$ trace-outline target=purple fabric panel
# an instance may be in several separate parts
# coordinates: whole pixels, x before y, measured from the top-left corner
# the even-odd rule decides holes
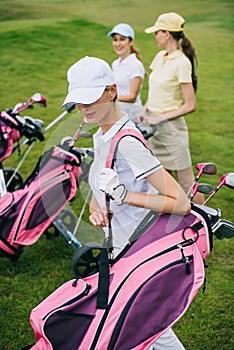
[[[8,144],[7,140],[6,140],[1,137],[1,133],[0,136],[0,142],[1,140],[0,145],[0,157],[4,156],[5,152],[6,154]]]
[[[148,245],[156,240],[158,240],[177,231],[183,230],[187,226],[192,225],[197,218],[192,214],[186,216],[172,215],[166,214],[158,217],[156,220],[146,231],[133,245],[124,255],[124,257],[130,256],[140,249]]]
[[[69,196],[71,187],[69,178],[62,183],[57,184],[56,186],[52,186],[49,190],[42,194],[42,195],[36,203],[31,213],[30,218],[27,224],[26,229],[31,229],[35,227],[43,222],[56,213],[66,201]]]
[[[0,156],[3,156],[4,155],[6,151],[6,147],[1,147],[1,144],[0,146]]]
[[[129,350],[130,349],[156,334],[167,327],[178,318],[187,306],[189,295],[192,289],[194,277],[194,271],[193,260],[190,264],[191,270],[190,276],[185,273],[185,264],[183,263],[169,269],[154,277],[144,285],[144,287],[138,294],[130,309],[124,322],[118,338],[113,349]]]
[[[92,321],[92,318],[81,315],[74,316],[68,315],[58,315],[56,314],[50,317],[50,323],[45,333],[47,337],[53,345],[53,349],[59,350],[63,350],[67,349],[72,350],[77,350],[89,326]]]
[[[89,295],[74,303],[66,307],[65,312],[57,312],[48,318],[44,327],[45,333],[48,338],[53,345],[53,349],[60,350],[68,349],[71,350],[77,350],[85,335],[92,321],[95,316],[96,310],[96,293]]]
[[[11,229],[14,224],[16,220],[20,214],[21,209],[24,203],[27,193],[26,194],[22,196],[22,197],[14,206],[9,208],[9,209],[4,215],[0,216],[0,237],[6,240],[8,237],[11,231]]]
[[[59,159],[50,158],[46,161],[45,165],[43,159],[44,158],[42,158],[39,169],[40,169],[37,178],[47,174],[49,172],[57,168],[65,167],[64,166],[64,160],[73,161],[74,159],[72,155],[71,156],[67,154],[61,153],[55,149],[54,149],[51,155],[54,156],[58,157]]]
[[[47,163],[41,167],[41,164],[39,168],[39,170],[40,168],[39,173],[36,178],[38,178],[44,175],[45,175],[51,171],[62,166],[63,162],[57,160],[52,158],[51,158],[49,159],[48,159]]]

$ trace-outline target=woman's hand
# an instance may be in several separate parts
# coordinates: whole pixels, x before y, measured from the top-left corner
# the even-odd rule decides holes
[[[135,123],[137,124],[141,124],[145,126],[150,126],[151,124],[150,120],[151,118],[145,115],[140,114],[142,115],[137,115],[135,118]]]
[[[167,119],[164,114],[160,114],[156,116],[139,115],[135,117],[135,120],[136,124],[140,124],[139,123],[145,126],[149,126],[156,125],[167,120]]]
[[[105,207],[97,209],[96,210],[92,212],[92,213],[89,217],[90,222],[95,226],[98,227],[108,227],[109,225],[109,221],[107,208]],[[113,215],[113,213],[110,214]]]

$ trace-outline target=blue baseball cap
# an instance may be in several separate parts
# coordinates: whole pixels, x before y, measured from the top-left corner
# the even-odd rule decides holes
[[[114,34],[118,34],[127,37],[131,37],[129,38],[134,39],[135,36],[133,28],[128,24],[124,23],[120,23],[113,27],[113,28],[108,34],[109,37],[113,36]]]

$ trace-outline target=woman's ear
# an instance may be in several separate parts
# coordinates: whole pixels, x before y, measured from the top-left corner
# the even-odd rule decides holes
[[[109,90],[111,94],[111,99],[114,100],[115,100],[115,99],[117,95],[117,85],[116,84],[112,84],[111,86],[110,84],[110,89]]]
[[[171,36],[172,39],[172,36],[170,32],[168,31],[164,32],[166,33],[166,37],[168,40]]]

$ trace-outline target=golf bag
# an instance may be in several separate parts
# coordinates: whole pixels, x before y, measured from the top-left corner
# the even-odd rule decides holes
[[[189,216],[183,217],[175,215],[163,215],[159,216],[155,213],[150,213],[136,230],[131,238],[130,243],[115,261],[110,262],[110,281],[109,286],[104,285],[104,290],[100,290],[98,273],[82,279],[68,281],[48,297],[31,312],[31,325],[34,330],[37,342],[31,349],[50,350],[54,349],[59,350],[66,348],[71,350],[84,349],[92,350],[97,349],[114,350],[145,349],[153,343],[185,313],[197,292],[204,282],[204,260],[210,251],[212,244],[207,215],[201,210],[194,209]],[[107,287],[109,294],[106,308],[97,308],[98,296],[104,292]]]
[[[108,268],[106,272],[101,257],[99,272],[82,279],[72,279],[61,286],[31,311],[30,321],[37,341],[30,349],[35,350],[61,350],[65,349],[74,350],[80,349],[99,350],[127,350],[131,349],[140,350],[146,349],[152,344],[185,313],[197,292],[204,282],[205,274],[204,261],[212,248],[212,234],[208,214],[200,208],[193,205],[191,213],[186,216],[163,214],[149,212],[130,237],[129,242],[120,254],[113,260],[108,260]],[[126,130],[121,130],[118,137],[114,139],[107,162],[111,165],[116,155],[116,151],[120,137],[126,136]],[[146,143],[137,132],[135,135],[141,142]],[[103,247],[102,252],[106,255],[107,248]]]
[[[45,138],[41,132],[41,125],[38,124],[38,120],[36,120],[30,117],[26,117],[22,118],[22,117],[18,115],[13,113],[9,110],[10,111],[2,111],[0,114],[0,163],[7,158],[12,154],[13,150],[14,143],[18,141],[23,135],[29,138],[35,137],[42,141]]]
[[[0,256],[9,257],[13,260],[17,259],[21,253],[25,245],[31,245],[37,241],[41,235],[65,206],[75,195],[77,188],[77,180],[82,171],[80,167],[81,161],[80,152],[74,148],[68,148],[61,146],[55,146],[44,153],[39,160],[34,170],[26,181],[24,188],[17,190],[12,193],[6,193],[0,200]]]

